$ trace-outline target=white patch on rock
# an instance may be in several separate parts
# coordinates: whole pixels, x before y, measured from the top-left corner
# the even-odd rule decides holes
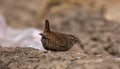
[[[39,30],[34,28],[20,29],[14,29],[8,26],[7,25],[5,20],[3,16],[0,14],[0,45],[3,47],[31,47],[37,49],[39,49],[41,51],[45,51],[45,48],[44,50],[43,46],[41,42],[41,37],[43,37],[38,34],[43,32]]]

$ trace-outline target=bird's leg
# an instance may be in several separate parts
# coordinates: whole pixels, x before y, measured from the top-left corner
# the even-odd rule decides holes
[[[51,53],[51,50],[47,50],[45,51],[43,52],[45,53]]]

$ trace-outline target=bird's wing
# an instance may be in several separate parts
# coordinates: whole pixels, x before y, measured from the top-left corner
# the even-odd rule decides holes
[[[46,36],[43,36],[47,38],[52,42],[62,47],[66,45],[66,43],[67,43],[65,39],[61,34],[57,33],[53,33],[49,34],[46,34]],[[63,40],[63,38],[64,38],[64,39]]]

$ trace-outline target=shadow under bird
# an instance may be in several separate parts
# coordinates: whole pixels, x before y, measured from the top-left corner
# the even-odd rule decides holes
[[[79,43],[81,42],[74,36],[69,34],[65,34],[56,32],[50,30],[49,21],[47,20],[45,20],[45,28],[42,34],[41,32],[40,34],[42,37],[41,41],[42,41],[43,46],[46,50],[57,51],[66,51],[70,49],[74,44],[78,42]]]

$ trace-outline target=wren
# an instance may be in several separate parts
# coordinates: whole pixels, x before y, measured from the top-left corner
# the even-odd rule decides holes
[[[49,21],[47,20],[45,20],[45,28],[42,34],[41,32],[40,35],[43,37],[41,39],[43,46],[46,50],[57,51],[68,51],[74,44],[78,42],[79,44],[80,41],[74,36],[69,34],[65,34],[52,31],[50,29]]]

